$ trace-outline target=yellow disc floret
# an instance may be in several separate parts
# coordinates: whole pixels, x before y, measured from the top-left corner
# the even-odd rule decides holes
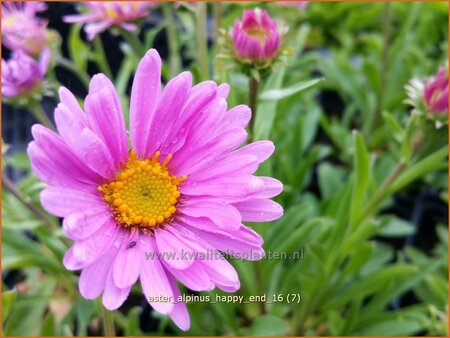
[[[113,181],[97,187],[103,193],[103,197],[113,210],[115,218],[118,222],[126,227],[134,226],[135,225],[153,227],[161,224],[172,217],[176,210],[176,205],[180,196],[178,188],[179,184],[186,179],[186,176],[178,177],[171,174],[167,165],[171,159],[171,154],[160,164],[158,151],[152,158],[143,160],[137,158],[133,149],[130,153],[128,160],[121,172],[117,174]]]

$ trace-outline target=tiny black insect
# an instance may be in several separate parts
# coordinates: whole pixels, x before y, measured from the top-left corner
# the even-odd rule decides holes
[[[136,241],[131,241],[128,245],[128,249],[132,248],[136,245]]]

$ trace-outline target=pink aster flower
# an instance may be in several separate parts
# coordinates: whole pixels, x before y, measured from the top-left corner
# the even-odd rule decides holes
[[[133,31],[137,28],[133,21],[145,17],[149,14],[150,8],[154,7],[154,3],[148,2],[127,2],[105,1],[94,1],[85,3],[88,12],[81,14],[64,16],[64,21],[68,23],[86,23],[85,28],[84,28],[89,40],[93,40],[95,36],[112,26],[117,26],[127,30]]]
[[[161,93],[161,58],[153,48],[140,61],[133,82],[130,103],[130,150],[120,101],[111,81],[101,73],[92,78],[83,111],[73,94],[65,88],[60,89],[60,102],[54,112],[58,134],[37,124],[31,129],[35,140],[27,147],[34,173],[49,186],[40,194],[42,205],[48,212],[63,218],[63,231],[74,243],[65,255],[63,262],[68,270],[82,270],[79,282],[80,293],[88,300],[101,296],[104,306],[110,310],[117,309],[126,299],[133,284],[139,280],[147,300],[156,311],[169,315],[181,329],[188,330],[190,322],[186,304],[178,298],[180,293],[176,280],[195,291],[207,291],[217,287],[226,292],[239,290],[240,284],[236,270],[218,252],[222,252],[245,259],[256,260],[263,257],[262,238],[242,222],[263,222],[278,219],[283,213],[281,206],[269,199],[282,191],[282,184],[274,178],[254,176],[257,167],[273,153],[274,147],[270,141],[260,141],[240,147],[247,135],[245,128],[251,117],[249,107],[241,105],[228,110],[226,99],[230,90],[227,84],[218,86],[212,81],[206,81],[192,87],[192,74],[184,72],[169,81]],[[170,301],[160,301],[163,296]]]
[[[277,21],[271,18],[265,10],[256,9],[254,10],[246,10],[243,12],[242,21],[236,19],[232,33],[233,42],[235,54],[238,59],[246,59],[255,62],[263,62],[268,61],[276,57],[280,53],[281,37],[277,25]]]
[[[39,55],[43,49],[48,46],[49,41],[46,29],[47,25],[47,21],[36,16],[36,13],[46,10],[46,5],[41,2],[7,2],[2,4],[2,43],[7,47],[15,51],[22,51],[30,55]]]
[[[13,52],[12,56],[8,61],[2,60],[2,95],[8,98],[28,93],[41,84],[45,77],[50,58],[50,49],[44,49],[41,54],[39,62],[20,51]]]
[[[433,113],[440,114],[448,114],[448,98],[449,82],[449,78],[448,74],[443,67],[440,67],[438,72],[436,76],[429,79],[425,84],[424,93],[424,97],[427,108]]]

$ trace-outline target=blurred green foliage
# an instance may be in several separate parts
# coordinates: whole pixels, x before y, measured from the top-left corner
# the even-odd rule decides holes
[[[448,186],[447,172],[448,134],[412,117],[406,104],[404,86],[412,78],[429,76],[448,59],[448,4],[441,2],[424,3],[312,3],[304,11],[271,3],[258,4],[290,27],[284,43],[295,51],[284,64],[277,64],[268,78],[264,79],[262,93],[255,119],[255,139],[272,139],[277,151],[259,170],[260,175],[274,176],[285,184],[284,192],[275,199],[285,208],[285,216],[271,224],[250,224],[265,238],[265,252],[303,253],[305,259],[265,260],[256,262],[232,261],[239,274],[242,286],[237,294],[246,297],[265,294],[271,301],[281,294],[282,301],[243,304],[193,303],[188,305],[192,324],[188,335],[420,335],[447,335],[448,281],[448,225],[437,226],[437,244],[429,254],[411,246],[397,249],[385,239],[402,240],[416,231],[415,225],[386,211],[395,204],[394,194],[416,194],[419,186],[433,188],[445,193]],[[61,260],[68,244],[60,229],[51,229],[26,208],[22,202],[3,188],[2,199],[2,272],[20,271],[20,279],[13,290],[2,284],[3,331],[5,335],[86,335],[88,331],[100,333],[98,303],[83,300],[76,289],[77,276],[63,268]],[[142,332],[139,324],[141,308],[129,303],[122,312],[114,312],[116,325],[124,335],[180,333],[166,317],[151,313],[160,323],[156,332]],[[220,46],[212,46],[209,57],[215,70],[213,79],[231,84],[229,106],[247,102],[247,77],[229,69],[225,61],[214,59]],[[17,185],[23,199],[39,207],[38,193],[44,186],[30,173],[28,160],[24,154],[3,157],[4,165],[23,169],[27,174]],[[190,8],[181,8],[176,13],[179,43],[187,59],[195,59],[195,16]],[[95,60],[90,47],[79,38],[80,26],[73,26],[69,39],[69,54],[77,66],[85,71],[89,60]],[[127,104],[126,87],[139,59],[127,45],[121,47],[126,57],[115,80],[124,108]],[[227,29],[244,8],[254,7],[255,3],[235,4],[209,4],[213,13],[220,6],[222,28]],[[151,47],[156,35],[167,27],[163,20],[158,26],[145,32],[145,47]],[[398,307],[393,305],[403,295],[411,295],[417,301]],[[289,304],[285,298],[291,294],[301,294],[301,302]],[[196,62],[190,66],[194,76],[199,75]],[[417,136],[421,140],[419,152],[414,148]],[[134,294],[141,295],[137,286]]]

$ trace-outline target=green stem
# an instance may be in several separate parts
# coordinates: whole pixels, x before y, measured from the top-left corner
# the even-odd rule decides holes
[[[390,37],[391,15],[391,5],[389,2],[385,2],[383,12],[383,45],[381,61],[381,81],[382,87],[380,88],[385,88],[384,83],[385,85],[386,79],[387,61],[388,57]],[[382,94],[380,97],[380,108],[382,103]]]
[[[206,23],[207,16],[207,12],[206,3],[202,2],[198,2],[196,14],[197,18],[196,23],[197,43],[198,55],[198,63],[200,70],[200,81],[207,80],[209,76],[208,61],[207,31],[207,21]]]
[[[121,32],[123,36],[128,43],[132,48],[137,56],[140,58],[146,53],[146,50],[138,36],[136,32],[133,32],[123,29],[122,28]]]
[[[73,62],[63,57],[59,57],[56,62],[60,66],[71,72],[79,78],[79,79],[85,87],[86,88],[89,86],[90,78],[88,74],[84,71],[81,70],[77,68]]]
[[[214,74],[216,79],[220,79],[219,74],[223,73],[222,72],[222,63],[219,57],[216,56],[221,55],[221,47],[220,30],[222,23],[223,8],[221,2],[213,2],[213,11],[215,27],[214,36],[214,47],[216,58],[215,56],[215,65],[214,70],[215,74]]]
[[[180,62],[178,40],[177,31],[175,22],[173,18],[172,11],[172,3],[168,3],[163,6],[163,12],[165,19],[167,23],[166,28],[166,35],[169,51],[169,63],[170,77],[173,77],[179,73],[181,67]]]
[[[250,139],[253,140],[255,139],[255,133],[254,126],[256,118],[257,108],[257,102],[259,93],[260,81],[254,77],[255,76],[250,75],[249,80],[249,88],[248,92],[249,98],[248,100],[250,109],[251,109],[252,117],[249,124]]]
[[[381,201],[385,198],[388,191],[390,187],[404,170],[406,168],[406,164],[400,161],[394,168],[386,179],[382,184],[371,197],[366,206],[366,207],[361,215],[355,223],[357,228],[360,223],[361,223],[375,211]]]
[[[9,180],[9,179],[6,175],[2,175],[2,184],[6,189],[8,191],[27,208],[29,209],[32,214],[33,214],[40,220],[45,224],[49,226],[51,229],[56,230],[57,226],[40,210],[31,202],[26,199],[22,194],[16,187],[13,182]]]
[[[105,73],[111,80],[113,79],[113,75],[107,59],[106,56],[102,41],[100,37],[101,36],[96,36],[94,40],[94,47],[96,54],[97,59],[97,63],[103,73]]]
[[[51,121],[41,106],[37,101],[29,106],[29,108],[31,112],[37,121],[41,123],[48,128],[52,130],[55,130],[54,124]]]
[[[100,303],[101,308],[102,320],[103,320],[104,336],[115,336],[115,330],[114,323],[113,312],[112,312],[108,310]]]

